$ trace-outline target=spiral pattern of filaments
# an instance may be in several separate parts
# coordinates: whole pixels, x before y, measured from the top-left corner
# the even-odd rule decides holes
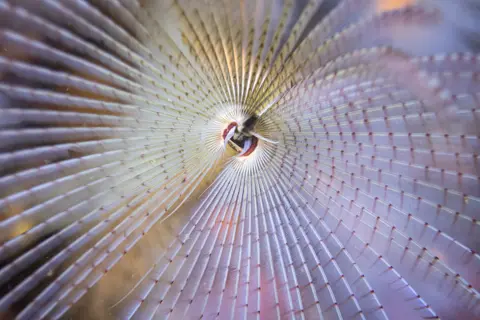
[[[0,0],[0,319],[57,319],[64,316],[89,319],[479,319],[480,229],[479,135],[480,131],[480,56],[474,53],[439,52],[425,57],[397,44],[400,30],[426,29],[441,22],[444,17],[440,8],[412,1],[368,0]]]

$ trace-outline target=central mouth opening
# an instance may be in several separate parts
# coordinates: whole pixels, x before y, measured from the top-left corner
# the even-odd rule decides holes
[[[256,148],[258,144],[258,138],[251,134],[251,132],[257,120],[256,116],[252,116],[240,125],[236,122],[231,122],[223,132],[222,136],[225,142],[226,142],[234,149],[239,152],[241,157],[245,157],[251,154]]]

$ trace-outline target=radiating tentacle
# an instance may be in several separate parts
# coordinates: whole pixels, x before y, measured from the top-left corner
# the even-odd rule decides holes
[[[88,319],[172,319],[195,318],[222,319],[395,319],[480,318],[478,273],[480,269],[479,224],[480,215],[479,116],[479,50],[460,40],[471,39],[480,26],[464,11],[465,21],[452,21],[446,1],[336,0],[199,0],[38,0],[0,0],[0,319],[57,319],[65,317]],[[463,11],[470,2],[454,4]]]

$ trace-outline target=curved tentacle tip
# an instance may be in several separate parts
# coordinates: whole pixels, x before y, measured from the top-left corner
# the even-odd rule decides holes
[[[252,131],[251,134],[260,140],[270,143],[274,144],[278,144],[279,142],[280,141],[273,140],[265,137],[257,133]]]
[[[241,157],[247,153],[247,151],[249,151],[252,145],[252,139],[248,139],[246,140],[241,152],[239,153],[237,157]]]
[[[238,126],[234,126],[230,127],[225,130],[228,130],[226,134],[225,136],[224,134],[224,138],[223,149],[225,150],[229,141],[232,139],[235,134],[237,127]]]

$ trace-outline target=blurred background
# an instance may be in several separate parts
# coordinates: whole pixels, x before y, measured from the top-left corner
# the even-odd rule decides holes
[[[27,138],[14,132],[31,128],[48,129],[48,121],[42,122],[40,114],[25,115],[5,112],[8,108],[27,109],[34,104],[38,110],[61,111],[65,109],[59,100],[53,104],[53,95],[45,97],[40,94],[12,90],[12,86],[26,86],[108,103],[123,103],[123,97],[106,96],[99,88],[70,86],[67,82],[42,81],[42,74],[34,74],[27,66],[20,70],[25,73],[22,77],[12,71],[8,61],[12,59],[26,63],[46,66],[53,72],[66,72],[71,75],[94,81],[99,85],[118,86],[106,80],[109,76],[92,67],[82,73],[82,65],[75,59],[69,60],[72,70],[56,64],[54,56],[49,62],[49,51],[39,45],[28,45],[34,41],[54,47],[64,54],[65,62],[70,55],[89,61],[96,65],[109,69],[109,62],[99,55],[99,60],[95,61],[90,57],[98,49],[116,57],[115,48],[120,51],[125,49],[115,44],[104,43],[88,33],[75,21],[70,22],[68,15],[61,16],[62,8],[69,8],[71,14],[85,17],[91,24],[120,39],[125,36],[117,29],[117,24],[131,36],[136,37],[148,48],[155,52],[154,47],[158,45],[165,47],[179,45],[186,36],[182,33],[207,27],[192,18],[192,25],[187,24],[189,11],[193,16],[199,9],[217,14],[220,10],[215,9],[215,1],[163,1],[157,0],[113,1],[108,5],[108,0],[70,1],[66,0],[50,1],[18,0],[0,1],[1,50],[0,79],[0,130],[4,130],[0,143],[0,178],[9,177],[21,180],[16,175],[25,170],[87,155],[86,150],[71,148],[57,152],[54,159],[35,158],[30,161],[14,161],[9,157],[14,151],[47,144],[49,139],[65,142],[86,141],[94,136],[98,140],[116,137],[114,133],[107,131],[73,133],[68,130],[62,138],[42,132],[42,136],[31,136]],[[226,164],[224,158],[220,164],[212,169],[193,190],[191,196],[166,220],[155,224],[108,272],[60,317],[67,319],[113,319],[126,318],[124,309],[129,298],[136,299],[130,292],[149,272],[189,220],[203,197]],[[480,2],[473,0],[373,0],[375,14],[401,9],[418,4],[439,12],[433,20],[411,23],[394,23],[384,30],[378,30],[381,43],[383,39],[394,48],[406,54],[417,57],[441,53],[469,52],[478,53],[480,49]],[[33,178],[24,184],[4,181],[0,185],[0,200],[17,193],[26,200],[1,203],[0,219],[5,221],[12,216],[19,215],[40,202],[35,199],[35,195],[25,196],[30,186],[38,184]],[[12,319],[19,313],[60,274],[78,258],[77,254],[71,256],[41,279],[41,284],[10,305],[6,299],[1,307],[10,306],[0,313],[0,319]],[[395,296],[380,291],[379,295],[390,319],[418,319],[418,309],[408,307]],[[23,219],[5,225],[0,243],[4,244],[43,223],[42,217],[50,216],[48,212],[35,219]],[[25,267],[23,271],[0,285],[0,296],[5,297],[29,275],[53,256],[49,253]],[[69,30],[88,42],[94,43],[97,48],[90,52],[84,48],[77,51],[72,47],[76,44],[67,33],[57,33],[52,29],[34,27],[42,25],[41,21],[32,20],[27,13],[37,15],[58,28]],[[339,0],[324,0],[316,9],[314,17],[306,26],[306,35],[321,21],[329,16],[343,2]],[[0,268],[14,268],[13,260],[53,235],[59,230],[53,229],[0,262]],[[145,11],[155,20],[141,21],[146,29],[150,25],[158,25],[167,33],[173,34],[171,43],[162,42],[165,35],[152,29],[148,38],[137,25],[128,27],[130,22],[144,16]],[[90,128],[89,120],[82,121],[59,116],[58,122],[51,127],[79,128]],[[92,111],[91,106],[83,108],[79,102],[75,111],[101,115],[115,115],[115,109]],[[128,61],[127,52],[119,60],[130,66],[134,66],[139,74],[150,75],[149,67]],[[284,4],[282,14],[283,20],[297,3],[310,3],[305,0],[285,1],[276,1]],[[443,310],[447,316],[443,319],[466,319],[480,313],[470,312],[452,314]],[[255,1],[241,0],[248,9],[247,14],[252,19],[259,14],[255,9]],[[168,173],[171,180],[183,173],[183,159]],[[357,21],[358,17],[354,11],[341,18],[345,26]],[[144,87],[148,77],[134,75],[124,76]],[[171,139],[175,140],[177,132],[169,136],[162,133],[158,143]],[[187,74],[188,66],[182,67],[183,59],[171,62]],[[90,6],[102,13],[97,16],[88,16]],[[169,269],[164,275],[165,279],[174,277],[175,270]],[[471,272],[476,273],[476,283],[472,283],[474,289],[479,289],[478,269]],[[221,37],[212,34],[208,41],[220,43]],[[178,142],[193,149],[199,142]],[[14,30],[26,38],[21,39],[7,30]],[[262,319],[276,319],[273,315],[262,314]],[[170,162],[161,160],[153,165],[164,164],[168,166]],[[50,196],[61,194],[62,190],[55,189]],[[478,238],[473,253],[480,249]],[[167,317],[157,313],[154,318],[161,319]],[[72,221],[63,221],[65,226],[78,217],[73,215]],[[181,14],[175,11],[177,7],[185,9]],[[137,44],[132,41],[129,45],[137,50]],[[99,201],[91,206],[100,206],[105,200]],[[249,45],[249,51],[255,44],[253,39]],[[122,198],[118,205],[125,205],[126,201]],[[202,56],[197,62],[200,66],[204,60]],[[437,304],[445,298],[439,295]],[[371,34],[364,35],[367,43]],[[38,312],[32,319],[41,318]],[[76,101],[71,100],[66,102],[76,105]],[[96,241],[92,241],[87,244],[92,247]],[[124,11],[118,10],[117,6],[123,6]],[[98,173],[108,176],[112,172]],[[83,232],[88,232],[89,227],[85,226]],[[127,14],[128,9],[132,9],[133,14]],[[159,90],[159,95],[169,95]],[[471,309],[478,311],[478,304]],[[44,318],[51,318],[47,311]],[[71,239],[65,239],[65,246]],[[214,23],[207,20],[201,23]],[[206,157],[207,151],[200,155]],[[159,71],[168,74],[168,70]],[[100,188],[94,192],[106,190]],[[367,319],[378,317],[373,315]]]

